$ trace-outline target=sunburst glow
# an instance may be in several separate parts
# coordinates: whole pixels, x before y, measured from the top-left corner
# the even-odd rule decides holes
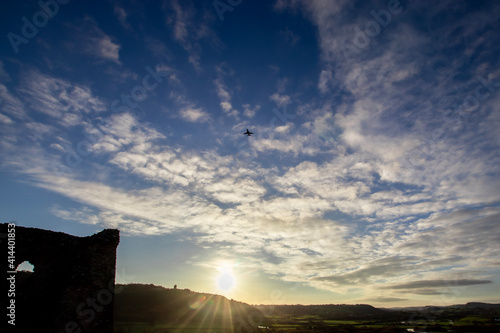
[[[235,285],[235,278],[231,268],[222,267],[220,268],[219,269],[219,274],[216,281],[217,283],[218,288],[222,291],[227,292],[232,291]]]

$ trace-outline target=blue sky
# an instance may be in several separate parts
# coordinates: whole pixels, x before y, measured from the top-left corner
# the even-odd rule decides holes
[[[23,225],[87,236],[108,227],[122,230],[117,256],[117,283],[140,282],[217,293],[249,303],[368,303],[376,306],[443,305],[473,301],[500,302],[498,294],[500,279],[500,153],[500,35],[500,5],[489,1],[324,1],[288,0],[266,1],[62,1],[8,2],[1,13],[0,90],[0,205],[2,222],[14,221]],[[217,276],[233,275],[233,287],[217,284]],[[247,128],[255,134],[249,138],[243,134]]]

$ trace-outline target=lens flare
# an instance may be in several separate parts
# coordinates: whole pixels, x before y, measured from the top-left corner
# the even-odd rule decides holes
[[[206,296],[201,296],[203,297],[200,297],[193,302],[190,303],[189,306],[191,309],[195,310],[199,308],[201,306],[203,306],[206,300]]]

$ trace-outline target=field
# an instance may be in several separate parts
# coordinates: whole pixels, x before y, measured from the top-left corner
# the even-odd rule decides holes
[[[237,333],[266,332],[292,333],[309,332],[361,332],[365,333],[374,332],[396,333],[407,332],[466,332],[470,333],[481,332],[500,332],[500,322],[496,322],[490,318],[479,316],[468,316],[454,320],[444,320],[429,322],[422,320],[407,322],[396,321],[358,320],[323,320],[316,316],[271,316],[266,318],[267,325],[261,325],[257,328],[249,329],[238,327],[229,328],[218,325],[212,325],[206,322],[201,322],[185,324],[159,324],[153,325],[146,323],[115,322],[115,333],[193,333],[197,332],[204,333],[225,333],[233,332]]]

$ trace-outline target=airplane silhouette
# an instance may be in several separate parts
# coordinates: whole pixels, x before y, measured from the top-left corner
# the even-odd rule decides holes
[[[248,135],[246,136],[250,136],[254,133],[250,132],[247,128],[247,130],[244,134]]]

